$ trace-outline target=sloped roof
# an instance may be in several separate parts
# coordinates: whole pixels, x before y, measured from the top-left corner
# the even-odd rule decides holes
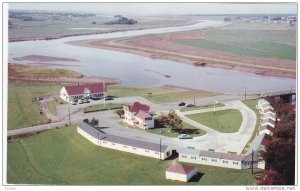
[[[132,112],[139,112],[141,110],[145,112],[149,112],[150,108],[151,107],[145,104],[141,104],[140,102],[135,102],[131,105],[129,105],[129,111]]]
[[[137,114],[135,116],[143,120],[145,120],[145,118],[150,117],[152,116],[147,112],[140,110],[139,110]]]
[[[274,118],[275,120],[276,116],[274,113],[264,113],[263,116],[263,118]]]
[[[187,175],[188,174],[196,168],[196,167],[189,166],[180,164],[181,163],[175,163],[166,170],[167,172],[171,172],[176,173],[183,174]]]
[[[275,114],[275,110],[272,108],[265,108],[267,109],[263,109],[264,114],[265,113],[270,112]]]
[[[162,145],[154,143],[147,142],[129,138],[118,136],[107,134],[106,134],[102,131],[95,128],[86,123],[82,122],[77,124],[77,126],[93,137],[97,139],[101,139],[103,141],[113,142],[114,143],[121,144],[138,148],[141,148],[158,152],[164,152],[167,150],[168,146],[162,144]]]
[[[259,129],[261,131],[266,130],[266,129],[272,132],[274,132],[274,128],[269,125],[263,125],[265,126],[260,126]]]
[[[69,95],[73,95],[84,94],[84,90],[87,89],[91,91],[93,93],[101,93],[106,91],[106,87],[105,87],[104,83],[97,83],[93,84],[89,84],[74,86],[66,86],[65,88],[67,92]]]

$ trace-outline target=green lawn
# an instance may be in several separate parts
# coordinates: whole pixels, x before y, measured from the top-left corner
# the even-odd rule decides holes
[[[51,83],[35,83],[13,82],[9,82],[8,85],[8,130],[26,127],[39,124],[48,122],[48,120],[45,116],[40,114],[39,106],[37,102],[33,102],[33,98],[36,96],[54,95],[58,93],[61,87],[60,85]]]
[[[182,44],[199,48],[204,48],[213,50],[229,52],[240,55],[248,55],[262,57],[284,59],[296,61],[296,30],[260,30],[259,28],[256,30],[250,30],[242,24],[240,30],[232,29],[231,26],[225,26],[220,29],[214,28],[202,30],[206,39],[179,40],[175,42]]]
[[[211,104],[207,105],[199,106],[189,107],[185,107],[180,109],[181,112],[183,112],[197,110],[212,108],[214,107],[214,105],[214,104]],[[215,107],[222,107],[226,105],[221,103],[220,103],[218,103],[216,104],[215,105]]]
[[[178,101],[185,99],[193,99],[193,96],[200,97],[209,97],[215,95],[220,95],[218,94],[214,94],[213,92],[209,92],[200,90],[182,90],[166,88],[146,88],[134,87],[130,87],[119,85],[112,85],[107,87],[108,95],[113,96],[120,97],[137,96],[141,96],[155,103],[164,103]],[[147,96],[150,91],[152,94],[151,96]]]
[[[122,104],[106,103],[104,108],[104,104],[100,104],[89,106],[84,108],[83,111],[84,113],[98,111],[102,111],[106,110],[115,109],[122,108],[123,105]]]
[[[195,165],[200,172],[204,174],[199,181],[186,183],[168,180],[165,179],[165,169],[171,165],[172,160],[163,161],[161,162],[156,159],[149,158],[115,150],[102,148],[94,145],[77,133],[75,125],[68,128],[62,127],[44,132],[30,137],[14,140],[8,144],[7,153],[7,182],[10,184],[28,184],[73,185],[250,185],[255,184],[255,180],[250,170],[236,170],[199,165]]]
[[[57,113],[56,108],[57,102],[55,101],[49,101],[47,104],[49,110],[52,114],[56,115]]]
[[[241,125],[243,119],[242,118],[242,114],[237,110],[233,109],[229,109],[227,110],[223,110],[214,112],[208,112],[195,114],[185,115],[189,118],[195,121],[213,129],[220,132],[226,133],[230,133],[237,132],[239,129]]]
[[[256,113],[256,126],[251,138],[250,139],[246,145],[246,147],[249,147],[252,142],[257,134],[259,130],[258,127],[259,129],[260,115],[258,108],[257,110],[256,107],[258,100],[256,99],[252,99],[254,100],[251,100],[241,101],[250,108]],[[242,153],[246,153],[246,150],[245,147]]]

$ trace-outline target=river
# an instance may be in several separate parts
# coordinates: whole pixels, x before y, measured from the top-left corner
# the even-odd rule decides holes
[[[81,62],[52,62],[51,64],[58,64],[54,67],[70,69],[81,73],[88,76],[107,77],[120,79],[124,85],[137,86],[148,86],[152,87],[164,85],[172,85],[211,91],[227,93],[243,93],[246,87],[248,93],[261,93],[285,90],[289,90],[296,87],[296,79],[278,77],[264,76],[257,75],[250,73],[232,70],[206,67],[198,67],[173,61],[158,59],[154,59],[129,53],[84,47],[74,46],[64,43],[70,41],[92,39],[100,39],[126,37],[148,34],[154,34],[201,29],[213,26],[221,26],[225,24],[221,21],[209,21],[207,20],[193,25],[155,29],[150,29],[102,34],[69,37],[53,40],[44,40],[13,42],[9,42],[9,52],[8,59],[10,63],[31,64],[41,64],[49,66],[49,63],[34,63],[30,61],[17,61],[12,58],[30,55],[39,55],[77,59]],[[170,78],[166,78],[165,75],[170,75]]]

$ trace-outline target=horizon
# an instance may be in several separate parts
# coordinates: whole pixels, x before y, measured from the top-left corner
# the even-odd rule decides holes
[[[297,3],[8,3],[9,7],[9,10],[16,11],[45,11],[68,12],[76,12],[110,14],[125,14],[148,15],[162,14],[177,15],[184,15],[188,14],[195,15],[247,15],[288,14],[297,14]]]

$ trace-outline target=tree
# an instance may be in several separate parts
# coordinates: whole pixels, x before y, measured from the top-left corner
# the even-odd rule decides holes
[[[176,114],[174,110],[170,110],[168,114],[166,115],[161,114],[158,119],[159,122],[164,124],[172,130],[182,128],[182,121],[178,115]]]
[[[87,118],[82,121],[89,124],[89,118],[88,120]]]
[[[124,110],[123,109],[119,109],[114,112],[117,114],[121,119],[124,114]]]
[[[98,126],[99,122],[98,120],[93,117],[90,123],[92,126]]]

